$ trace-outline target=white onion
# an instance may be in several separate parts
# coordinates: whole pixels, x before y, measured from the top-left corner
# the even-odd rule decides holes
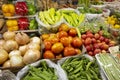
[[[3,64],[8,58],[8,54],[4,49],[0,49],[0,64]]]
[[[25,33],[21,32],[22,33],[17,33],[15,37],[16,42],[21,45],[27,44],[30,40],[29,36]]]
[[[9,58],[11,58],[11,57],[16,55],[21,56],[21,52],[18,50],[14,50],[9,53]]]
[[[3,46],[5,44],[5,40],[1,39],[0,42],[0,46]]]
[[[24,66],[23,59],[23,57],[21,56],[15,55],[17,56],[12,56],[10,59],[11,67],[19,67]]]
[[[33,49],[40,50],[40,48],[41,48],[39,44],[35,43],[31,43],[29,44],[28,45],[28,49]]]
[[[0,42],[0,49],[4,49],[3,46],[5,44],[5,40],[1,39]]]
[[[8,42],[7,40],[3,46],[3,47],[7,52],[11,52],[10,51],[18,49],[18,45],[16,41],[12,40],[8,40]]]
[[[19,47],[19,51],[21,51],[21,55],[24,56],[24,55],[27,50],[27,45],[23,45],[25,46],[21,46]]]
[[[41,54],[40,56],[40,51],[39,50],[31,49],[29,50],[25,53],[25,54],[23,58],[23,62],[26,64],[32,63],[38,60],[39,58],[40,60]]]
[[[10,60],[8,60],[5,62],[4,63],[2,67],[5,68],[10,68],[11,66]]]
[[[6,40],[14,40],[15,38],[15,32],[8,31],[3,34],[3,38]]]
[[[33,37],[30,39],[30,43],[35,43],[40,44],[40,38],[38,37]]]

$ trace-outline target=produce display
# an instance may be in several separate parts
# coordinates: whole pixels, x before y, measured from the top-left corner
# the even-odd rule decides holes
[[[107,18],[107,23],[111,25],[112,28],[116,29],[120,29],[120,20],[115,16],[111,16]]]
[[[93,56],[101,52],[108,52],[108,48],[117,44],[116,43],[115,41],[110,39],[110,34],[107,30],[107,26],[106,28],[103,24],[102,26],[100,22],[95,28],[92,24],[92,26],[88,25],[84,26],[85,27],[80,27],[80,29],[79,29],[82,35],[81,34],[82,41],[86,49],[88,54],[92,56]]]
[[[36,9],[34,5],[32,4],[27,3],[24,1],[20,1],[22,2],[17,2],[14,4],[9,3],[11,4],[7,4],[7,3],[2,5],[3,16],[4,15],[6,17],[11,17],[17,15],[23,16],[28,15],[34,15],[36,13]]]
[[[20,80],[58,80],[58,78],[55,72],[54,68],[48,66],[46,62],[44,61],[43,61],[38,65],[40,66],[36,68],[36,67],[31,66],[30,65],[29,70],[25,77]]]
[[[14,19],[8,19],[6,22],[7,29],[10,31],[14,31],[23,30],[36,30],[38,28],[38,24],[36,20],[34,19],[36,18],[32,18],[20,17],[22,18]]]
[[[98,66],[95,61],[91,61],[87,58],[84,56],[80,57],[72,58],[74,57],[66,59],[61,66],[65,71],[67,75],[68,79],[69,80],[74,80],[72,79],[77,80],[83,80],[81,79],[88,80],[101,80],[101,78]]]
[[[77,32],[75,28],[69,28],[69,26],[63,23],[63,24],[60,25],[59,30],[57,33],[43,34],[41,35],[42,37],[43,42],[45,47],[43,55],[43,58],[53,59],[56,58],[60,58],[68,56],[72,56],[74,55],[81,54],[82,50],[81,52],[82,46],[82,40],[77,36]]]
[[[2,7],[2,9],[4,16],[13,16],[15,13],[15,6],[12,4],[3,4]]]
[[[113,36],[113,38],[117,40],[119,44],[120,42],[120,30],[119,32],[120,28],[120,23],[119,16],[118,18],[116,14],[108,17],[107,18],[106,22],[109,26],[110,30],[110,32]]]
[[[62,14],[64,18],[70,25],[71,26],[76,27],[80,26],[81,23],[84,19],[85,15],[84,14],[80,14],[80,15],[75,12],[76,11],[71,10],[67,9],[69,10],[63,10],[65,9],[59,11],[62,13]]]
[[[55,10],[55,8],[50,8],[49,10],[45,11],[41,11],[38,13],[38,17],[45,25],[46,23],[46,27],[48,25],[52,25],[61,20],[62,16],[60,12]]]
[[[33,63],[34,62],[40,59],[41,57],[41,50],[40,52],[41,46],[41,39],[38,37],[34,37],[30,38],[27,34],[22,32],[18,33],[16,33],[8,31],[9,32],[5,32],[3,35],[3,39],[0,39],[0,65],[4,68],[17,67],[21,67],[27,64]]]
[[[120,5],[119,7],[120,2],[117,0],[21,0],[1,0],[0,3],[0,73],[2,77],[0,75],[0,80],[7,79],[10,77],[9,72],[7,71],[3,75],[3,71],[6,70],[13,72],[15,75],[13,80],[119,80],[120,78],[119,64],[120,60],[120,20]]]

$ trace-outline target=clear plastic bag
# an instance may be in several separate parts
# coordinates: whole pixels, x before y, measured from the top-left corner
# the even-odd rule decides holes
[[[46,63],[47,63],[49,67],[51,67],[55,69],[55,72],[58,77],[58,80],[65,80],[64,77],[66,75],[62,75],[60,74],[65,74],[61,71],[60,71],[59,67],[54,63],[51,61],[47,59],[42,59],[44,60],[40,60],[32,64],[30,64],[31,66],[38,67],[39,65],[42,61],[46,61]],[[22,77],[23,79],[23,75],[24,77],[27,73],[29,69],[29,66],[28,65],[26,66],[21,70],[17,73],[17,77],[16,80],[21,80]]]

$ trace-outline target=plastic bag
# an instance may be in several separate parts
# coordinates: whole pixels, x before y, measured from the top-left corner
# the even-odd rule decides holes
[[[45,33],[49,32],[47,33],[52,32],[56,32],[58,30],[59,26],[60,25],[62,25],[60,24],[65,22],[62,16],[61,19],[56,23],[52,25],[48,25],[42,22],[38,17],[38,12],[36,15],[36,21],[38,22],[39,28],[39,33],[41,34],[47,32]]]
[[[93,61],[94,59],[94,58],[86,54],[82,54],[84,55],[79,56],[81,55],[71,56],[63,58],[57,62],[59,69],[59,70],[63,72],[65,74],[59,74],[62,75],[60,76],[65,75],[65,79],[63,80],[68,80],[67,74],[66,73],[64,69],[62,69],[61,64],[63,64],[65,60],[73,57],[74,58],[85,56],[87,58],[91,60],[89,61]]]
[[[15,73],[14,75],[11,71],[7,70],[2,70],[4,71],[0,71],[0,80],[16,80],[15,77],[16,79]]]
[[[43,61],[46,61],[49,67],[51,67],[55,69],[55,72],[58,77],[58,80],[64,80],[64,75],[61,76],[60,74],[65,74],[61,71],[60,71],[57,65],[51,61],[47,59],[42,59],[44,60],[40,60],[32,64],[29,65],[36,67],[40,65],[39,64]],[[23,69],[19,71],[17,75],[16,80],[21,80],[22,77],[26,75],[29,69],[29,66],[28,65],[23,68]]]

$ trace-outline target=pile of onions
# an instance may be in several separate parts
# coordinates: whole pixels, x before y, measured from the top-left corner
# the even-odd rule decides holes
[[[28,49],[23,57],[23,62],[26,64],[32,63],[36,61],[41,57],[40,52],[39,50],[31,49],[29,49],[29,51]]]
[[[10,51],[18,49],[18,45],[16,41],[12,40],[7,40],[3,46],[3,47],[7,52],[11,52]]]
[[[15,36],[15,32],[8,31],[4,33],[3,36],[4,40],[14,40]]]
[[[21,32],[22,33],[18,33],[15,35],[15,39],[18,44],[21,45],[27,44],[30,40],[29,36],[25,33]]]

